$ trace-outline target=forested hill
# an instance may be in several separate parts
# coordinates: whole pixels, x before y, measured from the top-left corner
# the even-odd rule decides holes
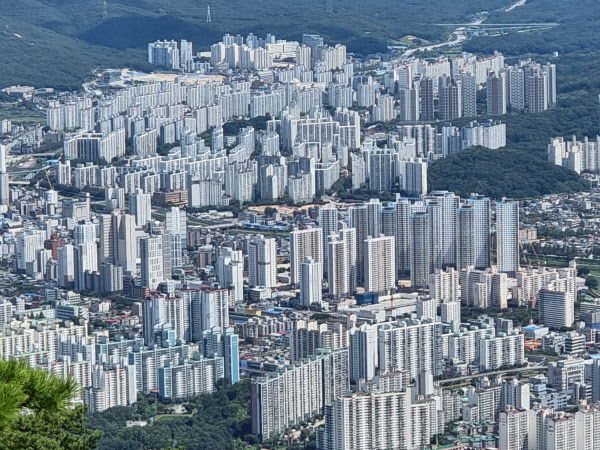
[[[463,22],[476,12],[498,9],[510,4],[512,0],[463,0],[455,3],[444,0],[379,0],[375,3],[356,0],[332,0],[334,14],[325,14],[326,1],[299,2],[287,0],[276,2],[269,0],[210,0],[212,23],[206,24],[206,10],[208,3],[194,0],[107,0],[108,17],[103,19],[103,0],[3,0],[0,18],[0,87],[12,84],[76,88],[94,67],[127,66],[144,69],[147,43],[160,39],[187,39],[193,41],[198,50],[207,49],[225,33],[266,35],[272,33],[281,38],[300,40],[302,33],[319,32],[329,43],[344,42],[352,52],[367,53],[385,50],[388,39],[399,39],[409,34],[424,40],[442,40],[452,28],[433,24]]]
[[[527,0],[524,5],[516,8],[507,13],[498,11],[487,18],[486,23],[514,23],[525,24],[558,23],[559,25],[543,31],[520,33],[509,33],[502,36],[486,37],[467,42],[464,46],[464,50],[476,52],[487,52],[498,50],[508,55],[544,54],[561,53],[589,53],[598,51],[598,42],[600,38],[600,27],[597,22],[600,15],[600,2],[596,0]]]
[[[430,189],[435,190],[440,189],[453,191],[458,195],[467,197],[472,193],[478,193],[496,199],[504,197],[514,198],[537,197],[547,194],[561,192],[574,192],[587,189],[587,183],[578,177],[576,173],[534,157],[530,152],[512,149],[494,150],[479,148],[473,148],[434,163],[430,167]]]
[[[471,149],[433,163],[429,171],[429,189],[447,189],[465,195],[475,192],[495,198],[506,197],[521,198],[561,192],[585,190],[588,186],[573,171],[547,163],[547,147],[551,138],[559,136],[568,137],[575,135],[581,138],[587,136],[594,138],[599,132],[598,95],[600,91],[600,53],[586,56],[578,54],[567,55],[551,59],[557,66],[558,105],[550,110],[537,114],[520,113],[503,116],[501,120],[507,124],[507,147],[501,150]]]
[[[247,380],[233,385],[220,385],[216,392],[193,397],[179,401],[159,400],[150,396],[142,396],[136,404],[130,407],[115,407],[88,417],[87,427],[94,430],[101,430],[103,435],[98,445],[97,450],[133,450],[179,448],[204,450],[259,449],[257,437],[251,434],[250,406],[250,384]],[[139,420],[148,425],[126,428],[127,420]],[[183,404],[183,411],[174,411],[173,406]]]

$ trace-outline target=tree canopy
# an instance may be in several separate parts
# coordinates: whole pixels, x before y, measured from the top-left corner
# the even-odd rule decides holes
[[[188,449],[225,450],[250,448],[258,442],[256,436],[251,434],[250,405],[250,382],[245,381],[231,385],[220,385],[216,392],[179,400],[159,399],[143,395],[133,407],[116,407],[90,416],[88,425],[91,429],[102,430],[104,434],[98,445],[98,450],[130,450],[161,449],[183,447]],[[125,428],[125,421],[134,419],[148,421],[148,425]],[[183,414],[173,414],[171,405],[183,403],[187,412]]]
[[[67,449],[78,450],[94,449],[101,436],[101,432],[84,429],[86,417],[86,408],[82,406],[73,407],[72,401],[77,393],[77,383],[71,378],[63,379],[43,370],[30,368],[25,361],[17,360],[0,361],[0,449],[18,449],[51,450]]]

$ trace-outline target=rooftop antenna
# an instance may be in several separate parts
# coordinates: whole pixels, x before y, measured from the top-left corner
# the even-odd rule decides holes
[[[210,5],[207,5],[207,10],[206,23],[211,23],[211,18]]]
[[[106,19],[108,15],[107,6],[107,0],[104,0],[103,3],[103,19]]]
[[[326,10],[326,14],[333,14],[333,11],[332,0],[327,0]]]

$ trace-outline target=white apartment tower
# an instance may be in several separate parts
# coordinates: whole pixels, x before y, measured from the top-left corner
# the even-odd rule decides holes
[[[323,261],[323,269],[326,274],[328,270],[328,261],[327,248],[329,236],[338,232],[339,225],[338,214],[338,210],[335,205],[330,203],[319,209],[318,222],[319,226],[322,230],[322,247],[324,250]]]
[[[291,281],[293,285],[298,285],[300,281],[300,266],[304,261],[306,257],[310,257],[315,262],[320,263],[322,269],[323,259],[323,229],[315,227],[302,230],[295,228],[290,234],[290,239]]]
[[[350,344],[350,349],[351,371],[350,376],[352,383],[357,383],[361,380],[369,381],[376,375],[377,357],[377,327],[368,324],[364,324],[359,327],[351,329]]]
[[[411,283],[413,287],[427,287],[429,276],[432,270],[431,257],[431,236],[430,215],[424,212],[417,212],[411,216],[411,233],[410,262],[410,269]]]
[[[572,450],[578,448],[578,437],[576,431],[576,420],[575,416],[567,415],[564,412],[560,411],[551,414],[547,416],[544,425],[545,448],[549,450]]]
[[[490,238],[491,222],[490,199],[473,193],[467,200],[467,204],[473,208],[473,221],[472,238],[473,264],[477,270],[483,270],[490,266],[491,260],[491,247]]]
[[[162,235],[155,235],[153,236],[146,236],[140,240],[140,248],[141,270],[142,285],[152,290],[156,290],[159,284],[164,281],[163,270],[163,242]]]
[[[412,432],[414,428],[411,423],[411,395],[410,390],[403,392],[395,392],[376,394],[357,393],[334,400],[332,404],[325,406],[325,423],[324,428],[318,430],[317,439],[317,450],[324,450],[401,449],[417,448],[412,445]]]
[[[541,289],[538,295],[538,306],[540,315],[539,319],[542,324],[552,328],[571,327],[575,321],[574,305],[575,301],[573,293],[547,289]]]
[[[496,203],[496,228],[497,250],[497,267],[500,272],[504,272],[514,277],[519,268],[519,201],[509,201],[505,200]]]
[[[165,230],[170,234],[171,260],[171,267],[182,267],[184,264],[184,253],[187,248],[187,212],[177,207],[170,207],[172,208],[165,213]]]
[[[387,293],[396,286],[396,268],[395,241],[393,236],[380,235],[379,237],[373,237],[369,236],[364,242],[364,268],[365,292]]]
[[[123,267],[123,272],[136,273],[136,256],[137,258],[135,231],[135,217],[128,214],[123,214],[116,210],[112,214],[100,216],[100,242],[99,263],[105,262]]]
[[[429,275],[429,296],[439,303],[443,301],[450,301],[454,302],[460,300],[460,290],[459,273],[456,269],[449,267],[445,270],[439,269],[435,269],[434,273]]]
[[[137,392],[135,378],[135,371],[133,366],[126,364],[114,364],[109,367],[98,366],[94,366],[92,377],[92,386],[87,388],[84,393],[85,403],[89,405],[90,412],[100,412],[112,407],[119,406],[127,406],[131,405],[137,401]]]
[[[129,213],[135,216],[137,226],[144,227],[152,219],[151,214],[152,211],[151,206],[151,193],[145,193],[142,189],[137,189],[136,192],[129,195]]]
[[[329,293],[334,299],[338,299],[348,297],[354,293],[356,289],[357,277],[357,268],[356,239],[356,230],[353,228],[343,228],[338,234],[330,235],[327,249],[329,268],[327,272],[327,277],[329,288]]]
[[[243,289],[244,283],[243,273],[244,269],[244,258],[241,250],[234,250],[228,247],[220,247],[216,270],[218,280],[221,286],[225,288],[232,289],[232,303],[236,304],[243,301],[244,291]]]
[[[300,299],[303,306],[307,308],[314,304],[320,304],[322,301],[322,266],[321,262],[313,260],[310,256],[306,256],[300,266]]]
[[[277,268],[277,255],[276,242],[274,238],[266,238],[262,235],[256,235],[249,245],[249,282],[250,286],[260,286],[272,288],[276,286]]]
[[[524,449],[528,448],[529,430],[529,426],[528,411],[515,409],[513,405],[507,405],[504,411],[500,412],[499,417],[499,450],[509,450]]]

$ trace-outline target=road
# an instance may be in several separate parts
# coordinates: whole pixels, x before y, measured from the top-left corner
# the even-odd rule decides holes
[[[487,17],[487,13],[482,13],[480,17],[469,24],[465,24],[460,26],[454,30],[449,38],[444,42],[427,46],[424,46],[406,50],[401,57],[405,59],[410,57],[415,53],[421,51],[430,51],[437,48],[448,46],[455,46],[463,42],[469,38],[465,31],[467,26],[480,25]]]
[[[430,51],[437,48],[448,46],[452,47],[458,45],[467,40],[471,37],[466,31],[468,27],[482,25],[492,11],[483,11],[475,15],[476,19],[472,22],[465,24],[437,24],[435,25],[453,26],[457,26],[457,27],[446,41],[441,43],[425,46],[409,49],[402,54],[401,59],[409,58],[417,52],[422,51]],[[517,8],[525,5],[527,0],[518,0],[514,3],[505,9],[496,10],[499,11],[510,12]],[[521,26],[526,25],[547,25],[545,24],[520,24]],[[546,24],[555,26],[556,24]],[[511,25],[520,25],[518,24],[508,24]],[[493,26],[497,24],[489,24]]]
[[[506,9],[505,8],[505,12],[509,12],[517,8],[525,5],[527,1],[528,0],[519,0]]]
[[[500,375],[508,373],[517,373],[529,371],[537,371],[541,370],[546,369],[546,364],[539,364],[539,365],[520,368],[514,368],[499,370],[500,371],[489,372],[473,375],[441,380],[438,381],[440,385],[457,383],[458,382],[485,377],[492,377],[496,375]]]

